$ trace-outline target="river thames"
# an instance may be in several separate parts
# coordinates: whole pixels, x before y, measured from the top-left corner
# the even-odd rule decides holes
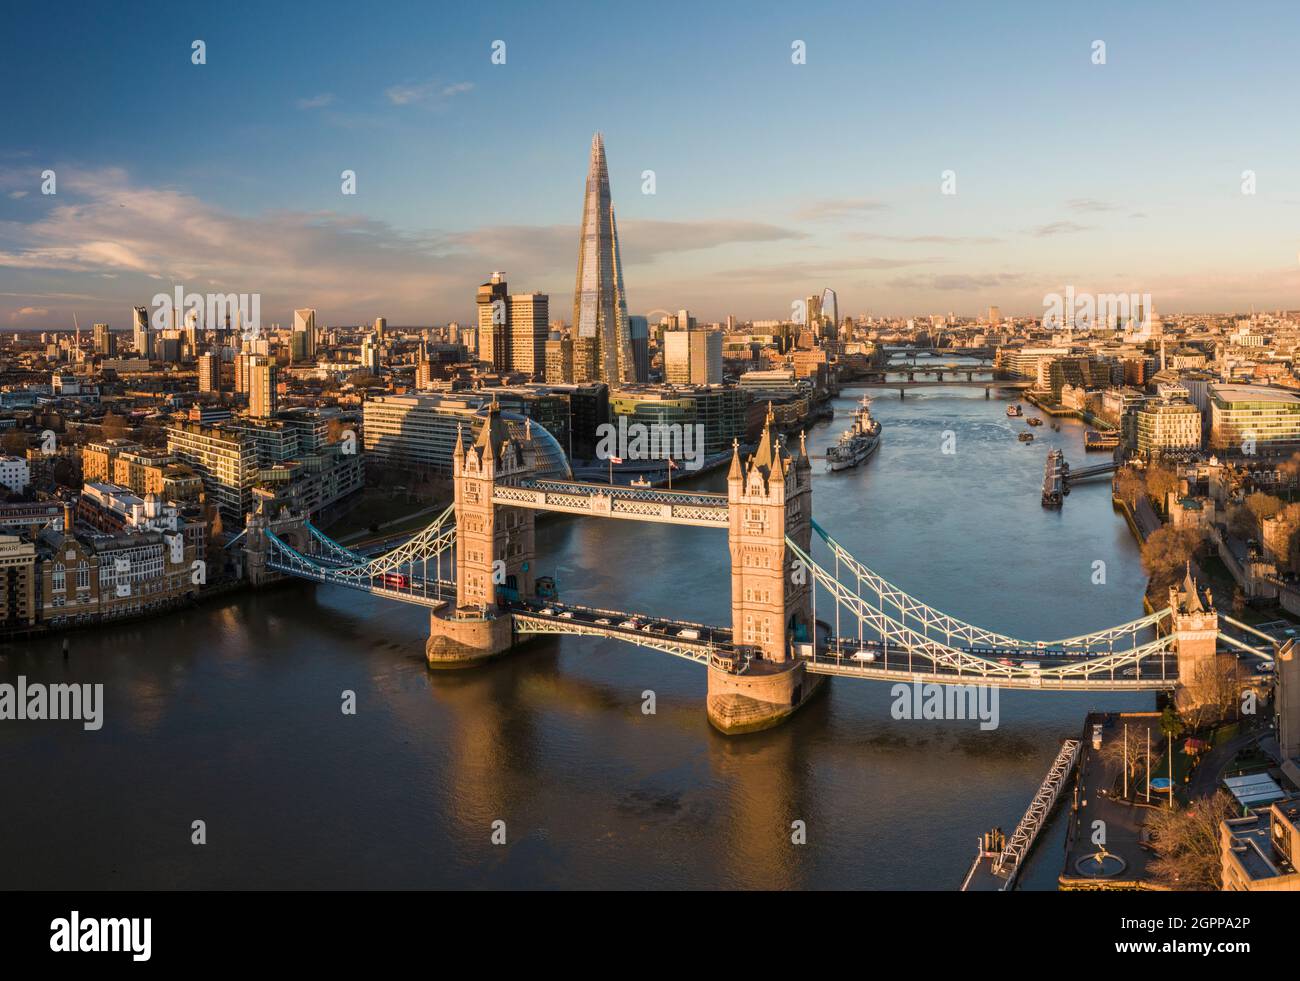
[[[735,739],[717,734],[705,720],[705,669],[660,653],[591,638],[544,639],[470,672],[429,672],[423,658],[425,610],[322,585],[290,584],[261,593],[240,593],[161,619],[71,634],[65,661],[59,635],[0,648],[0,681],[103,683],[104,728],[86,733],[77,722],[0,722],[0,767],[5,785],[0,831],[7,843],[2,888],[734,888],[957,889],[970,863],[978,834],[997,824],[1010,834],[1065,736],[1078,736],[1087,710],[1153,708],[1152,694],[1001,692],[998,729],[982,732],[977,721],[895,721],[886,684],[840,679],[778,729]],[[1045,452],[1058,445],[1076,467],[1085,463],[1081,423],[1043,424],[1028,445],[1015,438],[1028,427],[978,387],[874,392],[873,412],[885,427],[879,454],[856,470],[828,475],[814,462],[814,512],[818,522],[867,565],[917,597],[962,619],[1029,639],[1067,636],[1141,616],[1144,581],[1135,545],[1103,482],[1078,486],[1058,512],[1039,507]],[[730,582],[725,531],[555,517],[539,524],[537,573],[555,575],[563,600],[721,624],[729,623]],[[1021,877],[1021,889],[1056,888],[1065,823],[1058,815]],[[836,439],[862,392],[847,388],[835,402],[836,417],[809,432],[814,455]],[[356,692],[357,715],[340,712],[344,690]],[[791,844],[793,821],[806,822],[807,844]],[[206,822],[207,844],[190,844],[195,820]],[[490,841],[495,821],[505,821],[506,844]],[[695,485],[723,490],[725,471]],[[656,714],[642,714],[646,691],[655,692]],[[1105,563],[1105,583],[1093,582],[1097,560]]]

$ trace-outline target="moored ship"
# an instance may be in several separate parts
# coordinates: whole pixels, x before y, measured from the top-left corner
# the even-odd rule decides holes
[[[853,416],[852,425],[841,433],[838,443],[827,450],[827,471],[837,471],[855,467],[871,456],[879,446],[881,427],[880,423],[871,416],[869,407],[870,401],[865,395]]]
[[[1006,410],[1006,415],[1009,417],[1019,417],[1023,415],[1023,410],[1018,402],[1008,406]]]

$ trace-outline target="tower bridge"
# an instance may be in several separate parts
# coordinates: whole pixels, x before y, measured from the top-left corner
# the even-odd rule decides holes
[[[1170,690],[1183,702],[1199,700],[1200,681],[1228,662],[1243,684],[1265,684],[1275,656],[1271,643],[1222,635],[1211,599],[1190,579],[1170,594],[1170,605],[1141,618],[1081,635],[1050,640],[1025,640],[959,620],[917,599],[866,567],[813,519],[811,466],[804,439],[792,450],[776,436],[770,411],[757,448],[747,461],[734,446],[725,494],[536,479],[527,442],[511,434],[494,405],[471,446],[458,434],[453,456],[454,503],[400,547],[372,557],[344,548],[299,516],[251,514],[242,540],[252,581],[290,575],[427,607],[431,621],[425,657],[432,668],[466,667],[508,652],[521,638],[549,634],[605,637],[698,663],[707,671],[707,717],[724,733],[748,732],[774,725],[803,705],[828,676],[880,681],[991,686],[1045,691]],[[670,611],[630,612],[563,603],[550,588],[538,592],[534,519],[542,511],[726,530],[731,572],[731,624],[702,624],[673,618]],[[1300,689],[1300,660],[1284,655],[1276,660],[1281,685]]]

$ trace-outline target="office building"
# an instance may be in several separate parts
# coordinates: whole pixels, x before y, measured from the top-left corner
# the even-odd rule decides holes
[[[291,358],[295,363],[304,362],[310,363],[316,360],[317,337],[315,316],[316,312],[313,308],[295,309],[294,314],[293,330],[291,336]]]
[[[253,355],[250,360],[248,368],[249,374],[249,414],[251,418],[266,419],[274,415],[278,408],[277,379],[277,366],[269,357],[262,355]]]
[[[549,298],[547,294],[537,293],[511,294],[508,299],[509,349],[508,363],[511,370],[525,374],[531,379],[544,378],[546,344],[549,332]]]
[[[605,150],[601,134],[593,136],[584,200],[584,209],[580,233],[580,250],[575,287],[573,325],[575,344],[574,379],[578,382],[600,381],[609,384],[633,381],[635,372],[629,332],[627,308]]]
[[[209,352],[200,356],[198,360],[198,384],[200,393],[219,393],[221,389],[221,359],[215,352]]]
[[[1258,385],[1210,384],[1209,389],[1210,419],[1210,448],[1217,451],[1263,454],[1288,454],[1300,449],[1300,398],[1290,391]]]
[[[680,329],[664,333],[664,379],[666,383],[680,385],[700,385],[717,384],[722,381],[722,336],[719,330],[684,330]]]

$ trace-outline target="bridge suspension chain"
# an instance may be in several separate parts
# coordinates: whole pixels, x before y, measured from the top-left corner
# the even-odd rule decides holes
[[[921,631],[929,636],[941,633],[949,645],[953,640],[964,641],[968,646],[979,647],[1030,649],[1088,649],[1106,645],[1109,650],[1116,639],[1129,635],[1135,636],[1138,631],[1155,626],[1168,617],[1171,611],[1166,608],[1138,619],[1082,635],[1046,641],[1032,641],[1001,634],[955,618],[918,600],[874,572],[860,562],[813,520],[812,528],[831,550],[838,564],[843,563],[856,578],[859,586],[876,595],[881,605],[888,604],[897,610],[904,623],[910,617],[916,621]]]
[[[969,674],[984,677],[1023,678],[1092,678],[1099,674],[1112,674],[1116,670],[1139,665],[1144,658],[1166,653],[1175,641],[1173,635],[1166,635],[1144,644],[1117,651],[1098,652],[1093,657],[1057,667],[1028,669],[1018,665],[1004,665],[992,658],[937,641],[917,631],[872,605],[819,565],[795,543],[787,538],[787,547],[813,574],[815,583],[820,583],[834,599],[886,644],[893,643],[911,656],[921,656],[935,665],[952,669],[959,675]],[[1022,656],[1035,654],[1037,645],[1020,642],[1017,646],[1004,648],[1005,653]],[[1165,675],[1164,658],[1160,674]]]

